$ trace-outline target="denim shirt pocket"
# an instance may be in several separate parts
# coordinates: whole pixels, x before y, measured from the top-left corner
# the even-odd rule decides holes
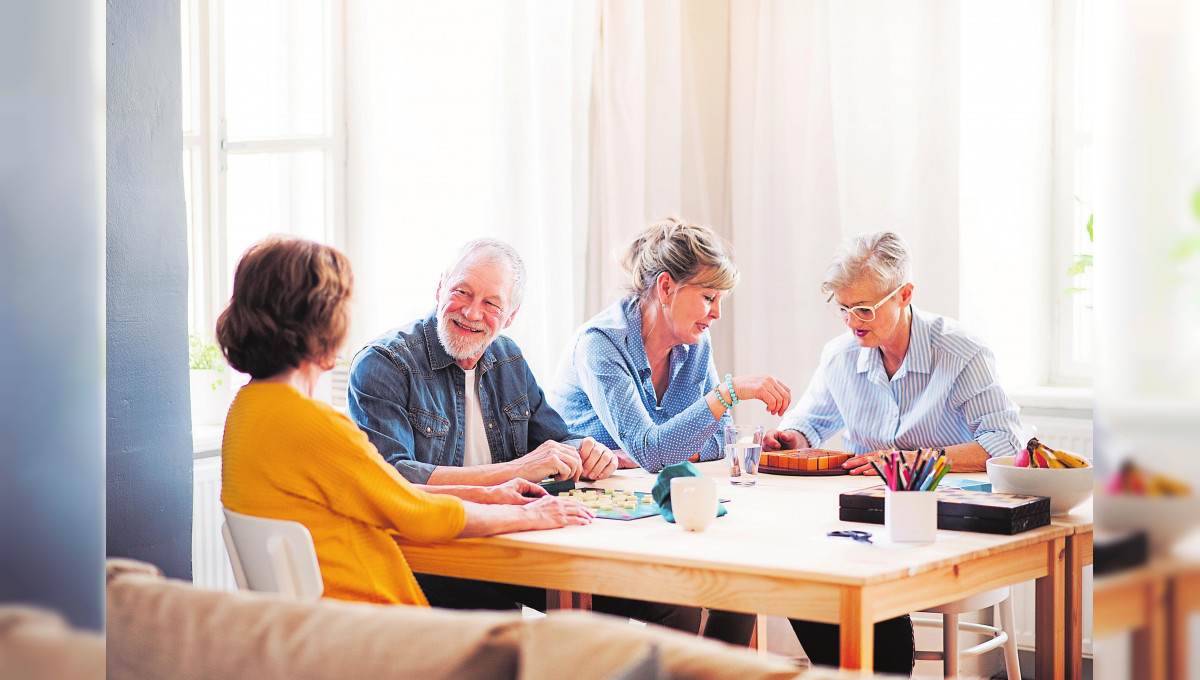
[[[429,463],[436,465],[446,465],[451,464],[443,459],[447,455],[445,444],[449,430],[449,420],[430,412],[414,408],[409,408],[408,415],[414,434],[414,457],[417,461]]]
[[[503,408],[507,419],[512,447],[516,457],[522,456],[530,450],[528,439],[529,435],[529,428],[530,412],[527,395],[523,395]]]

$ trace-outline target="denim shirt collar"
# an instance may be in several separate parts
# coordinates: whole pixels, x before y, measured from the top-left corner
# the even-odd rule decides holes
[[[452,364],[458,365],[456,361],[446,350],[437,334],[437,308],[422,321],[422,330],[425,340],[425,345],[432,370],[441,370]],[[494,359],[489,345],[475,367],[483,372],[491,369]]]

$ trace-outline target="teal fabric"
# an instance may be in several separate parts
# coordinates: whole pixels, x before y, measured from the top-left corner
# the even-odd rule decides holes
[[[671,479],[678,477],[697,477],[702,476],[698,468],[688,460],[680,463],[664,467],[660,472],[652,491],[652,496],[659,507],[663,518],[667,521],[674,523],[675,521],[671,507],[670,492]],[[723,504],[718,503],[717,517],[725,515],[727,511]]]

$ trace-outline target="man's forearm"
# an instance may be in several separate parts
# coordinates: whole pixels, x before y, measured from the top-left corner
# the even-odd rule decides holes
[[[461,467],[453,466],[441,466],[434,468],[426,484],[431,485],[464,485],[487,486],[503,483],[509,481],[517,476],[515,467],[508,463],[496,463],[483,465]]]

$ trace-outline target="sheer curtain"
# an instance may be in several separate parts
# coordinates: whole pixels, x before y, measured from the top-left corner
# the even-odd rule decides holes
[[[458,243],[484,233],[508,239],[525,255],[532,279],[525,304],[509,334],[523,346],[538,376],[547,381],[568,338],[578,325],[617,298],[625,278],[614,257],[646,222],[674,213],[710,226],[733,243],[743,278],[712,330],[719,372],[770,373],[786,381],[798,397],[816,368],[822,345],[845,328],[825,310],[817,288],[836,243],[849,234],[887,228],[903,232],[915,250],[916,305],[956,317],[960,311],[960,11],[958,3],[874,3],[863,0],[664,0],[652,2],[593,0],[556,3],[456,1],[438,3],[351,0],[347,1],[348,245],[359,274],[359,307],[351,342],[356,345],[431,308],[439,271]],[[761,407],[739,406],[738,419],[773,424]]]
[[[530,276],[523,305],[507,334],[519,342],[538,376],[547,376],[579,318],[580,241],[587,197],[585,154],[594,11],[590,3],[456,0],[435,3],[382,0],[349,0],[346,5],[347,85],[347,248],[357,268],[357,302],[348,350],[351,354],[377,334],[423,315],[434,306],[439,273],[463,242],[481,235],[510,241],[523,255]]]

